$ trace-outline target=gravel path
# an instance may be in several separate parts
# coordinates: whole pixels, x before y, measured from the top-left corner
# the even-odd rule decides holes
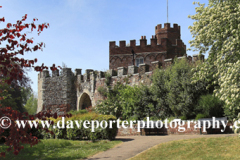
[[[123,160],[131,158],[147,149],[152,147],[161,143],[178,140],[185,139],[202,138],[221,137],[236,136],[238,135],[230,134],[213,134],[209,135],[176,135],[156,136],[120,136],[115,139],[123,141],[123,143],[115,147],[104,152],[99,153],[87,159],[90,160]]]

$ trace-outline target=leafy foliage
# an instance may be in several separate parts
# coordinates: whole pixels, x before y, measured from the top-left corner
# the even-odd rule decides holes
[[[126,86],[118,82],[112,89],[110,87],[109,90],[107,93],[107,99],[101,101],[97,104],[96,108],[96,112],[107,115],[113,115],[117,117],[118,119],[121,115],[122,113],[122,107],[120,103],[121,98],[120,95],[120,90],[124,89]]]
[[[167,96],[167,100],[166,100],[173,113],[177,116],[181,116],[181,115],[185,116],[189,116],[193,110],[193,106],[194,104],[193,100],[194,94],[194,87],[191,83],[191,79],[192,75],[191,69],[192,67],[187,60],[188,59],[183,59],[181,60],[175,59],[174,63],[171,67],[167,68],[165,72],[168,77],[168,81],[164,80],[168,91]]]
[[[196,3],[199,5],[196,9],[196,14],[188,17],[196,21],[189,27],[194,39],[190,41],[191,47],[203,54],[207,52],[209,53],[208,60],[202,65],[195,69],[198,70],[194,75],[194,81],[207,81],[209,85],[213,84],[217,85],[214,89],[214,94],[221,100],[225,102],[226,106],[226,113],[229,117],[236,118],[240,110],[239,106],[240,104],[240,96],[239,98],[240,90],[239,86],[240,78],[239,80],[240,75],[239,71],[240,67],[240,48],[239,44],[240,38],[240,34],[239,30],[240,26],[240,21],[239,17],[240,13],[239,0],[209,0],[209,4],[205,8],[205,4]]]
[[[155,105],[156,102],[152,99],[152,95],[149,88],[145,86],[133,86],[133,87],[119,83],[117,83],[107,94],[107,98],[99,103],[96,108],[96,112],[103,114],[108,114],[116,116],[117,118],[126,119],[132,119],[130,118],[134,117],[137,119],[141,119],[147,116],[153,116],[157,115],[155,108],[156,104]]]
[[[135,120],[139,119],[139,120],[143,118],[148,116],[149,117],[158,115],[155,107],[156,105],[155,101],[152,100],[152,95],[148,87],[143,85],[141,86],[136,86],[130,87],[132,86],[127,86],[123,89],[118,92],[120,92],[120,96],[121,98],[119,103],[121,103],[122,109],[123,110],[122,115],[123,119],[128,119],[132,117],[133,117],[137,118]]]
[[[0,102],[0,107],[6,107],[11,106],[12,108],[21,112],[23,112],[25,111],[24,106],[29,98],[32,91],[31,87],[30,86],[30,79],[24,75],[23,74],[23,78],[20,80],[21,79],[15,80],[13,80],[10,85],[5,82],[5,81],[7,78],[0,77],[0,97],[4,97],[3,98]]]
[[[181,116],[180,119],[183,120],[187,120],[187,117],[185,116]]]
[[[21,82],[24,76],[24,68],[34,67],[34,71],[41,71],[44,69],[49,69],[43,64],[40,66],[34,66],[38,59],[30,60],[18,57],[23,54],[24,56],[25,52],[41,50],[44,46],[44,43],[33,44],[33,38],[27,37],[27,30],[31,32],[37,29],[39,35],[44,29],[49,27],[49,24],[45,23],[39,24],[34,24],[37,19],[33,19],[33,23],[23,23],[27,18],[27,14],[22,17],[22,19],[17,21],[16,24],[7,23],[6,28],[0,29],[0,45],[1,43],[0,54],[0,86],[1,88],[4,82],[10,85],[15,81]],[[23,129],[19,129],[14,125],[16,118],[20,120],[26,118],[33,119],[37,117],[40,119],[47,117],[53,116],[53,114],[47,113],[39,113],[35,116],[29,116],[27,112],[23,114],[17,111],[13,110],[9,107],[5,108],[0,108],[0,117],[6,116],[10,118],[12,123],[11,127],[9,129],[9,134],[5,139],[5,145],[10,146],[6,151],[14,150],[13,154],[14,153],[16,156],[23,147],[20,143],[34,145],[38,143],[37,137],[33,136],[28,132],[30,128],[29,125]],[[5,90],[0,89],[0,102],[7,97],[2,95]],[[6,131],[0,127],[0,135]],[[5,17],[0,18],[0,22],[5,22]],[[53,70],[57,70],[54,64],[50,69]],[[1,156],[5,156],[5,152],[1,152]],[[17,86],[21,86],[17,82]],[[3,76],[7,79],[2,79]]]
[[[206,118],[207,116],[203,114],[199,113],[199,115],[198,113],[195,119],[196,120],[198,120],[202,118]]]
[[[205,94],[207,92],[205,86],[204,88],[204,83],[200,82],[196,85],[197,84],[192,84],[191,80],[192,78],[193,72],[191,71],[194,66],[185,59],[180,59],[182,60],[175,59],[173,65],[165,69],[166,70],[160,69],[155,71],[152,78],[153,80],[153,84],[151,89],[154,96],[153,97],[157,102],[157,108],[161,111],[160,113],[162,119],[172,116],[178,117],[182,116],[189,117],[194,117],[194,107],[196,106],[197,100],[201,94]]]
[[[123,119],[127,119],[134,115],[135,107],[137,105],[138,97],[139,97],[138,93],[140,92],[140,88],[137,87],[125,86],[126,87],[121,90],[119,90],[120,98],[120,102],[119,100],[120,106],[121,106],[123,111],[122,114]]]
[[[166,80],[167,82],[169,78],[165,71],[166,70],[160,69],[156,69],[152,77],[153,84],[151,88],[151,91],[153,95],[153,100],[155,100],[157,102],[156,107],[159,111],[159,117],[163,119],[164,119],[171,116],[172,114],[172,110],[171,110],[167,101],[167,97],[168,89],[166,85]]]
[[[111,75],[110,74],[106,72],[105,75],[105,83],[108,87],[110,85],[111,79]]]
[[[80,111],[75,110],[71,110],[67,113],[72,115],[83,114],[87,113],[89,112],[85,109],[81,110],[78,110]]]
[[[32,115],[36,114],[37,110],[37,105],[38,101],[37,97],[36,99],[33,93],[32,93],[31,97],[28,99],[26,105],[24,106],[27,112],[31,115]]]
[[[54,129],[52,125],[49,130],[50,130],[55,133],[51,135],[49,132],[42,132],[44,138],[49,138],[68,139],[72,139],[70,140],[79,139],[79,140],[88,139],[94,141],[98,139],[107,139],[111,140],[116,138],[115,137],[117,133],[117,123],[112,123],[112,128],[110,128],[109,121],[111,120],[115,120],[116,122],[116,117],[115,117],[111,115],[101,115],[94,113],[87,113],[81,114],[82,113],[74,115],[73,116],[65,119],[65,121],[62,121],[61,117],[54,119],[50,119],[53,120],[55,124],[59,121],[61,126],[64,128],[56,128]],[[91,124],[89,128],[85,128],[83,125],[85,120],[86,121],[88,120],[89,122],[94,121],[98,121],[99,123],[102,121],[106,121],[109,125],[105,128],[101,128],[100,126],[96,126],[96,123],[94,124],[95,128],[95,132],[92,132],[91,128]],[[79,125],[79,127],[76,125],[75,121],[78,121]],[[70,121],[74,123],[69,123]]]
[[[204,119],[205,118],[218,117],[222,117],[224,112],[223,107],[224,107],[224,103],[220,100],[219,99],[219,98],[214,96],[214,95],[209,94],[207,95],[203,95],[199,98],[198,105],[196,108],[196,112],[199,113],[201,113],[205,115]]]
[[[96,111],[102,114],[110,114],[114,115],[118,118],[127,119],[132,119],[133,117],[136,119],[143,119],[146,117],[150,117],[156,119],[164,119],[172,116],[177,117],[181,116],[185,119],[190,118],[195,118],[195,107],[197,106],[199,97],[206,94],[210,92],[210,91],[206,89],[207,83],[206,81],[200,81],[193,83],[192,82],[193,73],[192,68],[196,65],[201,65],[200,61],[194,64],[189,63],[187,59],[180,59],[182,60],[175,59],[174,64],[166,69],[158,69],[154,71],[152,78],[152,86],[134,86],[124,85],[119,83],[107,92],[107,98],[97,105]],[[214,105],[209,110],[222,108],[222,106]],[[199,108],[198,113],[202,113],[202,109]]]
[[[154,117],[161,118],[161,114],[159,108],[157,107],[157,103],[153,98],[153,94],[148,86],[140,85],[142,86],[138,86],[139,91],[136,94],[138,95],[134,98],[136,99],[136,103],[134,109],[134,116],[136,116],[136,118],[140,120],[144,118],[145,117],[150,117],[150,118]]]
[[[101,86],[100,87],[99,86],[97,90],[102,96],[106,97],[107,95],[107,89],[105,87]]]
[[[37,144],[39,141],[37,137],[32,135],[32,133],[28,132],[32,129],[31,128],[28,123],[26,124],[25,128],[18,128],[16,123],[15,122],[16,119],[21,120],[32,120],[37,118],[40,119],[44,120],[48,117],[53,117],[57,118],[57,114],[53,114],[48,111],[44,112],[41,112],[33,116],[34,115],[29,115],[27,112],[21,113],[17,111],[13,110],[9,107],[5,108],[0,108],[0,117],[6,116],[7,117],[11,120],[9,121],[5,121],[5,123],[6,125],[10,123],[11,123],[10,127],[8,128],[9,134],[6,136],[4,136],[5,142],[4,144],[9,147],[7,150],[8,151],[14,150],[13,154],[17,155],[23,148],[22,144],[28,144],[32,146],[33,145]],[[0,131],[0,135],[3,136],[4,132],[8,131],[1,128]],[[47,129],[44,129],[45,131],[53,134],[53,132],[51,132]],[[5,156],[5,152],[3,152],[2,151],[1,156]]]

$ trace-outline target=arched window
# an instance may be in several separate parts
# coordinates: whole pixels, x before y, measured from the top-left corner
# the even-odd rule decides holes
[[[138,68],[139,66],[139,64],[143,64],[144,62],[144,61],[143,57],[138,57],[140,58],[136,58],[135,60],[135,64]]]

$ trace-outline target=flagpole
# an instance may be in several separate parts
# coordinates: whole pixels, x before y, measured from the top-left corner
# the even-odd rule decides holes
[[[168,22],[168,0],[167,1],[167,24]]]

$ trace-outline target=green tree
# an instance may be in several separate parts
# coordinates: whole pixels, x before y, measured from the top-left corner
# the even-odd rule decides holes
[[[120,89],[121,91],[124,87],[125,89],[125,85],[121,84],[122,83],[118,83],[112,87],[108,87],[108,89],[107,94],[106,92],[107,97],[106,99],[99,102],[96,107],[96,111],[99,113],[107,115],[113,115],[117,117],[118,119],[122,114],[122,107],[120,101]]]
[[[37,29],[38,35],[42,32],[44,28],[48,28],[49,24],[43,23],[38,25],[34,23],[37,19],[34,18],[32,23],[25,23],[27,17],[27,13],[21,18],[23,19],[17,20],[16,24],[7,23],[5,28],[0,29],[0,42],[1,46],[0,53],[0,87],[3,87],[2,83],[6,83],[10,85],[14,82],[21,82],[24,76],[24,69],[32,67],[37,71],[41,71],[44,69],[49,69],[43,64],[40,66],[36,66],[37,59],[32,60],[26,59],[22,56],[27,52],[40,50],[44,47],[43,43],[33,44],[33,38],[27,36],[27,29],[31,34],[33,30]],[[37,144],[38,142],[37,138],[30,133],[29,132],[30,126],[26,124],[25,128],[16,129],[15,125],[11,125],[8,129],[10,130],[8,136],[2,136],[4,130],[1,126],[0,131],[0,135],[7,141],[3,144],[7,145],[6,150],[9,151],[13,151],[13,154],[18,155],[19,151],[23,148],[22,144],[30,144],[31,146]],[[26,113],[22,114],[15,110],[12,110],[11,106],[8,107],[0,108],[0,117],[7,116],[14,124],[16,118],[20,120],[27,119],[31,117]],[[37,115],[38,119],[41,119],[47,116],[50,117],[57,117],[57,114],[48,113],[44,112]],[[1,96],[6,91],[0,88],[0,101],[4,100],[7,97]],[[5,17],[0,18],[0,22],[5,22]],[[0,157],[5,156],[5,152],[0,152]],[[52,70],[56,70],[54,63],[50,69]],[[0,106],[3,104],[0,102]],[[35,117],[30,116],[34,119]],[[20,84],[16,86],[21,86]]]
[[[192,68],[200,62],[193,64],[185,58],[181,59],[180,60],[176,58],[173,64],[165,69],[161,69],[155,70],[152,78],[153,82],[151,89],[153,96],[153,100],[157,101],[155,109],[161,111],[157,114],[163,119],[172,116],[178,116],[176,117],[184,116],[190,118],[195,117],[194,108],[196,106],[198,99],[201,95],[208,93],[208,90],[206,90],[206,82],[199,81],[195,83],[192,83],[192,79],[193,73]]]
[[[191,73],[192,66],[185,57],[184,59],[180,60],[176,59],[174,60],[174,64],[166,69],[165,73],[168,77],[168,79],[165,83],[168,91],[167,96],[167,102],[169,106],[173,112],[177,117],[182,116],[191,116],[193,109],[194,101],[193,103],[194,95],[194,86],[191,84],[192,72]]]
[[[1,94],[0,92],[0,97],[4,97],[3,98],[0,102],[2,108],[5,107],[9,107],[11,106],[12,108],[21,112],[23,112],[25,111],[24,106],[29,98],[30,98],[32,90],[30,86],[30,82],[31,82],[29,78],[24,76],[22,80],[13,80],[10,85],[6,83],[5,83],[4,79],[1,79],[0,90],[2,90]]]
[[[161,111],[158,107],[157,109],[157,100],[156,102],[153,98],[153,93],[151,91],[150,87],[142,85],[137,87],[139,88],[138,96],[134,97],[137,99],[137,104],[135,105],[134,112],[134,116],[138,119],[140,120],[144,118],[145,117],[150,117],[157,118],[157,119],[161,118]]]
[[[209,94],[205,95],[202,95],[199,99],[198,104],[196,108],[196,112],[202,114],[206,115],[205,116],[205,118],[218,117],[224,116],[223,115],[223,109],[224,103],[220,100],[219,99],[219,98],[213,95]]]
[[[239,72],[240,68],[240,44],[239,46],[240,38],[240,6],[239,8],[240,0],[209,0],[208,6],[198,3],[199,7],[196,7],[196,14],[188,17],[196,21],[189,27],[194,39],[190,41],[191,47],[194,47],[194,50],[199,51],[199,53],[204,53],[208,52],[209,55],[207,61],[202,65],[195,69],[199,71],[197,71],[194,76],[194,83],[198,81],[205,81],[209,82],[209,86],[213,84],[211,82],[216,85],[214,89],[214,94],[221,100],[225,101],[225,110],[229,111],[225,113],[230,117],[236,117],[240,111],[240,98],[239,96],[240,92],[240,88],[239,84],[240,80],[240,76]]]
[[[167,101],[167,97],[168,89],[166,85],[166,83],[169,79],[168,75],[166,74],[165,70],[161,69],[157,69],[156,71],[155,69],[153,76],[152,75],[152,80],[153,84],[150,89],[152,94],[153,94],[153,100],[156,101],[156,109],[158,112],[158,117],[164,119],[171,116],[172,114],[172,110],[171,110]]]
[[[120,93],[120,102],[122,109],[122,115],[124,119],[128,119],[132,117],[134,117],[135,121],[137,118],[138,120],[142,119],[146,117],[158,117],[158,112],[155,107],[156,107],[156,103],[153,99],[153,97],[148,86],[140,85],[142,86],[127,86],[123,89],[119,91]]]
[[[111,90],[111,86],[106,94],[107,98],[99,103],[96,108],[96,111],[102,114],[110,114],[115,116],[118,118],[127,119],[134,118],[134,120],[138,119],[142,119],[148,116],[150,117],[152,116],[156,117],[157,116],[156,112],[157,112],[155,109],[156,103],[152,98],[152,94],[147,86],[133,86],[124,85],[120,83],[117,83]]]
[[[24,107],[29,114],[32,115],[36,114],[37,110],[37,105],[38,99],[36,98],[35,97],[33,93],[32,93],[31,97],[28,99],[26,105]]]
[[[137,97],[139,97],[138,95],[140,91],[140,89],[138,87],[134,86],[135,87],[127,86],[125,88],[119,91],[120,95],[120,99],[119,103],[121,104],[122,109],[123,113],[122,111],[122,117],[123,115],[124,119],[128,119],[130,117],[134,115],[134,109],[136,104],[137,106]]]

